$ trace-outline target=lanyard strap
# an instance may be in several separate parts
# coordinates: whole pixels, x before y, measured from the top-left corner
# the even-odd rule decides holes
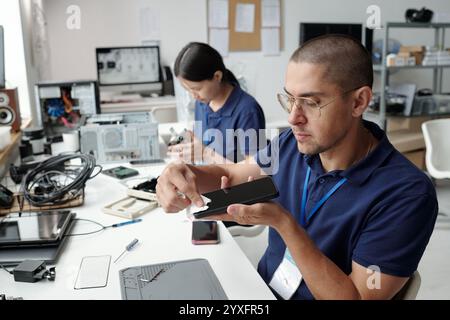
[[[306,203],[308,195],[308,184],[310,177],[311,173],[311,169],[309,166],[307,172],[305,179],[302,196],[300,222],[304,227],[307,223],[312,217],[327,200],[346,182],[348,178],[343,178],[330,189],[319,201],[312,209],[308,216],[306,218]]]

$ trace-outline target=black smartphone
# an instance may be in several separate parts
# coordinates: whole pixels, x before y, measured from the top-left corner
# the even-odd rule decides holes
[[[246,204],[248,205],[267,201],[272,199],[278,197],[279,193],[271,177],[266,175],[266,177],[234,186],[229,188],[221,189],[211,192],[202,195],[212,200],[207,204],[208,209],[194,213],[194,218],[203,218],[211,215],[225,213],[228,206],[232,204]]]
[[[114,177],[119,179],[123,179],[138,175],[139,175],[139,171],[129,168],[121,166],[120,166],[105,170],[102,171],[103,174]]]
[[[218,229],[218,225],[216,221],[192,221],[192,243],[196,245],[203,244],[216,244],[220,242],[219,237]]]

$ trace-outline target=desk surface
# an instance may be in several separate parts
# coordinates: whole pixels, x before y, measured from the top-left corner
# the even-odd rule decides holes
[[[191,223],[183,212],[176,214],[165,214],[160,207],[142,216],[143,222],[112,229],[108,229],[96,234],[68,238],[67,245],[56,265],[56,279],[53,283],[45,280],[35,283],[15,282],[12,275],[0,269],[0,293],[9,296],[19,296],[25,299],[121,299],[119,276],[119,270],[128,267],[197,258],[207,258],[229,299],[274,299],[274,296],[222,223],[219,223],[221,244],[197,246],[191,244]],[[103,213],[101,207],[126,196],[126,188],[116,179],[101,174],[87,183],[85,205],[72,210],[77,213],[77,218],[91,219],[105,225],[127,220]],[[108,283],[105,288],[75,290],[74,286],[80,264],[83,256],[112,255]],[[86,221],[77,221],[72,233],[80,233],[96,230],[97,226]],[[154,166],[150,167],[135,167],[144,176],[156,176],[162,171],[163,166]],[[115,259],[134,238],[139,238],[139,244],[114,264]]]

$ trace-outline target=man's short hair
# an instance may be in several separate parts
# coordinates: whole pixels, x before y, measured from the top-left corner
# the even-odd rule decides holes
[[[373,81],[373,69],[371,56],[364,46],[357,40],[347,35],[329,34],[314,38],[306,42],[294,52],[291,57],[290,61],[298,63],[307,62],[305,63],[319,64],[325,67],[325,76],[327,81],[338,86],[343,90],[349,90],[364,86],[368,86],[372,89]]]

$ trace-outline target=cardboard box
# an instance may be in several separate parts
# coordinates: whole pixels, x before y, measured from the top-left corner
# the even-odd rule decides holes
[[[399,54],[407,54],[409,58],[410,57],[414,57],[415,59],[415,64],[417,65],[421,65],[424,57],[425,52],[425,48],[422,46],[401,46],[399,50]]]

